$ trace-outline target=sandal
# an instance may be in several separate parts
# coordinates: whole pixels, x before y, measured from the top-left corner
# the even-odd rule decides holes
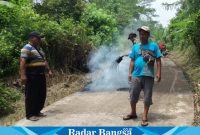
[[[123,117],[123,121],[124,120],[136,119],[137,117],[137,115],[127,115]]]
[[[40,112],[37,116],[40,117],[46,117],[47,115],[43,113]]]
[[[142,126],[148,126],[148,120],[146,119],[147,120],[142,120],[141,125]]]
[[[38,121],[39,119],[40,118],[36,116],[32,116],[26,119],[29,119],[27,120],[34,121]]]

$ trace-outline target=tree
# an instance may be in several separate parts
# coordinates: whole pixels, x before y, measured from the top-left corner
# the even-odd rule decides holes
[[[36,3],[35,6],[34,6],[37,12],[42,15],[47,14],[48,16],[53,18],[59,22],[59,21],[62,17],[67,18],[72,18],[77,21],[80,21],[80,18],[83,11],[84,10],[85,2],[81,0],[45,0],[41,3]]]
[[[200,2],[199,0],[193,1],[195,0],[179,0],[181,1],[177,2],[180,6],[176,18],[173,19],[170,24],[167,33],[166,38],[172,46],[179,46],[182,48],[186,48],[190,46],[195,46],[198,52],[200,57],[200,42],[198,37],[200,36],[200,31],[197,29],[200,29]]]
[[[112,38],[112,33],[117,31],[117,27],[115,17],[111,15],[109,15],[104,11],[101,9],[97,9],[96,5],[94,4],[88,4],[84,12],[83,11],[82,20],[92,31],[89,34],[89,35],[91,39],[95,44],[96,45],[103,45],[101,44],[105,43],[109,44],[111,42]]]
[[[150,17],[150,16],[154,15],[154,9],[148,8],[148,6],[153,0],[89,0],[89,2],[94,3],[96,4],[98,8],[101,8],[108,12],[108,14],[114,15],[117,21],[117,24],[120,31],[121,33],[125,27],[129,24],[131,20],[135,19],[139,19],[142,14]]]

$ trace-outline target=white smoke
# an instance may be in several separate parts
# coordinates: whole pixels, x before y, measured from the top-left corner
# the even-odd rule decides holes
[[[115,60],[121,55],[122,55],[119,49],[113,46],[113,47],[102,46],[97,50],[92,52],[88,63],[89,68],[92,73],[91,77],[92,81],[92,83],[87,86],[87,89],[89,89],[92,91],[114,90],[121,88],[128,88],[128,78],[127,80],[128,75],[129,63],[130,59],[127,57],[123,57],[123,61],[122,59],[121,63],[117,64]]]

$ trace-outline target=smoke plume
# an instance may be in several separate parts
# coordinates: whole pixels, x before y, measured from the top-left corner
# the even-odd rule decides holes
[[[115,90],[121,88],[128,88],[128,82],[127,78],[129,65],[129,58],[127,57],[123,57],[123,60],[119,64],[115,61],[121,54],[120,50],[118,48],[114,47],[101,46],[98,50],[93,51],[90,56],[89,63],[88,61],[88,66],[90,70],[92,73],[91,75],[92,83],[86,87],[92,91],[98,91],[111,90]]]
[[[118,45],[106,46],[102,46],[96,50],[92,51],[88,62],[88,66],[91,72],[91,75],[92,83],[85,87],[91,91],[99,91],[114,90],[122,88],[127,88],[129,87],[128,80],[128,74],[130,58],[128,57],[123,57],[123,59],[118,65],[115,61],[118,57],[130,53],[132,44],[130,41],[128,43],[128,37],[129,33],[134,32],[138,35],[137,30],[141,25],[146,25],[144,24],[148,22],[147,21],[137,20],[132,20],[132,21],[129,26],[127,26],[124,30],[124,34],[119,37],[121,38],[118,38]]]

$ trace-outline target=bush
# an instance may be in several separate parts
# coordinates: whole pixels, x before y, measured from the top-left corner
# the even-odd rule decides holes
[[[0,116],[1,116],[14,112],[14,103],[18,100],[20,99],[20,93],[11,88],[6,87],[4,84],[0,83]]]
[[[14,45],[10,42],[8,41],[10,40],[4,38],[8,38],[10,35],[10,33],[4,33],[4,35],[0,37],[0,57],[1,55],[0,60],[0,78],[3,77],[5,77],[9,75],[14,74],[17,72],[19,62],[18,64],[18,58],[19,56],[17,55],[17,51]],[[12,39],[11,37],[10,39]]]

